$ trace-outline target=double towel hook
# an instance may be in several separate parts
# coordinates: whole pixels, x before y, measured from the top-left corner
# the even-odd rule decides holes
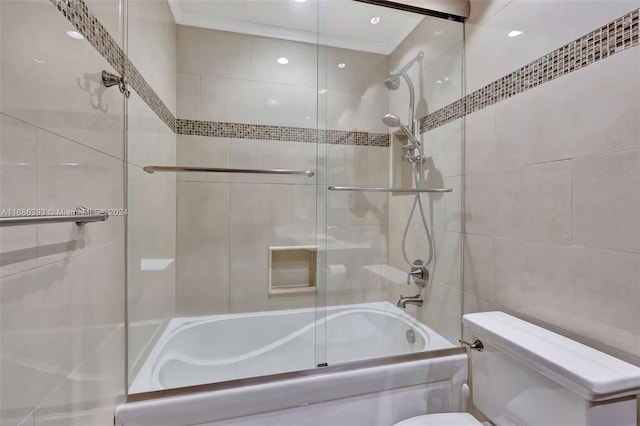
[[[109,87],[117,85],[121,93],[128,99],[130,95],[130,92],[127,87],[127,82],[125,77],[121,77],[115,74],[110,73],[104,70],[102,72],[102,81],[105,87]]]

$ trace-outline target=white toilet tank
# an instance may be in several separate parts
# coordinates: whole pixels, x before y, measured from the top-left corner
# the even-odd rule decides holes
[[[471,350],[471,380],[473,401],[476,407],[497,425],[540,426],[638,426],[637,409],[637,395],[640,391],[640,368],[547,330],[501,312],[484,312],[464,315],[463,322],[472,334],[473,339],[479,339],[485,348],[481,351]]]

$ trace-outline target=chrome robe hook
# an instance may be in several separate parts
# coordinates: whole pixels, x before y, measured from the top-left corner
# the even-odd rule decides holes
[[[110,73],[103,69],[102,74],[102,81],[105,87],[109,87],[117,85],[121,93],[127,98],[129,98],[130,92],[127,87],[127,82],[125,77],[121,77],[115,74]]]

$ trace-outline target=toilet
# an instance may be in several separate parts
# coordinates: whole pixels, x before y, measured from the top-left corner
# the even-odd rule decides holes
[[[485,312],[464,315],[463,323],[472,335],[472,341],[480,340],[483,349],[470,349],[472,398],[475,406],[494,424],[500,426],[638,426],[638,394],[640,390],[640,368],[550,331],[501,312]],[[439,413],[413,417],[399,422],[394,426],[479,426],[484,424],[467,413]]]

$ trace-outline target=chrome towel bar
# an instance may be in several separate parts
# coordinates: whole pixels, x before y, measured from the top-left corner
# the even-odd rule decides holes
[[[304,170],[270,169],[247,169],[225,168],[192,167],[178,166],[147,166],[142,169],[146,172],[151,174],[155,172],[203,172],[226,173],[236,173],[259,174],[293,175],[305,175],[312,178],[315,174],[312,170]]]
[[[439,189],[427,188],[422,189],[400,188],[369,187],[367,186],[329,186],[327,190],[334,191],[344,191],[367,192],[383,192],[406,193],[442,193],[451,192],[454,190],[450,188]]]
[[[75,222],[78,227],[90,222],[105,221],[109,216],[107,212],[102,210],[92,210],[82,207],[78,207],[73,214],[53,215],[36,215],[14,216],[0,216],[0,227],[5,227],[27,225],[54,223]],[[28,211],[28,209],[23,210]]]

